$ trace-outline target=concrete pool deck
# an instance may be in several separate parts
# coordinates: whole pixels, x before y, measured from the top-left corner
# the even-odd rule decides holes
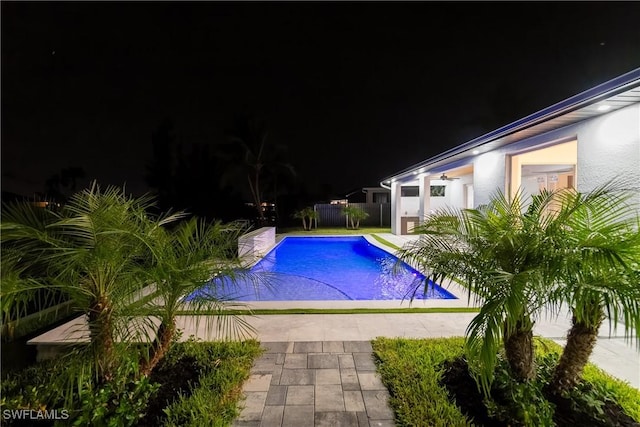
[[[378,313],[374,314],[321,314],[240,316],[255,328],[254,338],[262,342],[357,341],[367,341],[379,337],[394,337],[419,338],[463,336],[466,328],[475,313]],[[620,326],[609,336],[609,323],[601,327],[597,343],[590,360],[595,364],[614,376],[628,382],[633,386],[640,389],[640,353],[635,346],[635,342],[629,342],[623,338],[624,327]],[[80,342],[86,339],[88,329],[83,318],[78,318],[27,341],[31,345],[37,345],[39,353],[54,350],[56,346]],[[570,317],[566,314],[550,319],[539,319],[534,330],[535,334],[555,341],[562,345],[570,325]],[[192,336],[205,340],[214,340],[222,338],[212,329],[206,328],[205,322],[198,322],[197,316],[177,316],[177,327],[183,332],[182,339],[187,339]]]

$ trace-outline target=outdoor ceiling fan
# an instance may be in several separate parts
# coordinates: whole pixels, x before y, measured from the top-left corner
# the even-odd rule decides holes
[[[439,179],[441,180],[448,181],[452,181],[461,178],[455,177],[448,177],[444,172],[440,177]]]

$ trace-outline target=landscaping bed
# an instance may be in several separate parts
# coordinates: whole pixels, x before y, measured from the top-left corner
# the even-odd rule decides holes
[[[66,419],[58,421],[63,425],[76,425],[161,426],[222,426],[229,425],[239,413],[237,408],[243,382],[248,377],[252,363],[261,352],[258,341],[251,340],[242,342],[223,342],[210,343],[191,341],[174,344],[170,351],[148,379],[118,378],[104,387],[97,387],[83,397],[74,396],[71,403],[65,401],[60,391],[60,383],[55,379],[64,375],[68,365],[54,361],[35,365],[8,375],[2,382],[2,397],[0,414],[12,410],[31,409],[36,411],[57,409],[61,417],[63,407],[68,415]],[[24,421],[3,419],[3,425],[32,425],[34,420]],[[51,420],[37,420],[37,426],[56,425]]]
[[[379,338],[373,341],[373,349],[377,359],[379,372],[391,395],[390,403],[395,412],[398,425],[417,426],[445,425],[450,426],[474,425],[481,426],[551,425],[568,426],[640,426],[640,391],[608,375],[590,363],[585,369],[584,381],[567,396],[560,399],[550,398],[544,390],[561,349],[557,344],[545,339],[536,339],[536,351],[538,358],[537,378],[526,385],[518,384],[509,379],[505,362],[499,362],[496,372],[490,399],[485,399],[470,374],[463,355],[464,338],[422,339],[418,340]]]

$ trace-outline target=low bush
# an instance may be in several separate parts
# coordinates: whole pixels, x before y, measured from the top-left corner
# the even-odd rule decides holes
[[[89,380],[81,384],[70,384],[66,380],[69,369],[81,369],[91,365],[79,357],[65,358],[44,362],[9,374],[0,384],[2,425],[29,425],[13,416],[23,410],[34,411],[31,416],[55,410],[59,420],[37,420],[38,425],[119,426],[200,425],[222,426],[229,424],[238,413],[237,404],[240,397],[242,383],[248,376],[253,361],[261,352],[258,341],[208,343],[191,340],[183,343],[176,343],[156,371],[148,378],[134,375],[137,367],[135,360],[123,364],[112,380],[98,386]],[[65,392],[69,386],[75,387],[70,399]]]
[[[391,395],[390,402],[394,410],[399,425],[416,426],[446,425],[450,426],[475,425],[506,426],[527,425],[532,426],[573,425],[605,426],[612,425],[633,426],[640,420],[640,391],[613,377],[590,363],[585,370],[584,381],[567,396],[550,400],[545,390],[558,359],[561,347],[548,339],[536,339],[536,350],[538,365],[538,374],[535,380],[525,383],[516,383],[509,374],[507,362],[500,356],[495,373],[490,398],[483,397],[470,374],[463,353],[463,338],[423,339],[419,340],[378,338],[372,342],[378,365],[378,370]]]
[[[144,425],[155,426],[159,425],[174,426],[227,426],[238,414],[237,403],[240,398],[242,384],[249,374],[253,361],[262,351],[258,342],[252,340],[243,342],[209,343],[190,341],[175,346],[163,361],[156,374],[151,376],[162,383],[159,396],[161,412],[153,413],[150,408]],[[199,374],[194,376],[194,371]],[[163,393],[163,388],[168,392]]]
[[[439,383],[443,369],[442,364],[447,360],[451,360],[462,354],[464,338],[454,338],[421,340],[378,338],[372,342],[374,353],[378,362],[378,371],[390,394],[390,403],[396,414],[396,420],[399,425],[412,426],[463,426],[470,425],[470,421],[465,417],[449,397],[446,390]]]

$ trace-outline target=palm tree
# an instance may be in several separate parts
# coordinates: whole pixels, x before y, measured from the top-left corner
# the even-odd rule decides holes
[[[237,257],[237,239],[241,233],[245,231],[244,227],[237,223],[225,224],[218,222],[208,224],[197,217],[182,222],[172,229],[162,228],[152,241],[154,257],[152,264],[147,270],[148,279],[157,285],[158,297],[140,309],[140,315],[152,314],[159,317],[160,323],[155,332],[156,339],[152,344],[150,356],[141,362],[141,373],[148,376],[169,349],[176,332],[176,316],[183,307],[183,298],[201,288],[214,277],[224,277],[232,279],[242,273]],[[216,312],[220,316],[207,316],[211,321],[215,321],[223,331],[225,336],[242,336],[253,329],[241,317],[224,314],[226,310],[240,305],[226,299],[223,292],[201,292],[189,302],[191,309],[199,311]]]
[[[284,173],[295,175],[294,167],[284,159],[284,147],[280,145],[275,145],[270,142],[265,125],[254,118],[246,117],[238,117],[234,125],[234,129],[230,132],[228,149],[223,154],[224,160],[228,166],[227,172],[223,178],[223,184],[232,181],[245,182],[248,187],[252,202],[256,210],[259,224],[263,226],[266,222],[262,205],[264,201],[265,187],[270,184],[277,186],[276,176]],[[277,187],[274,193],[277,197]]]
[[[522,382],[534,377],[533,329],[536,315],[547,302],[548,292],[558,274],[560,259],[551,249],[558,224],[553,218],[553,194],[546,192],[525,201],[520,192],[510,200],[499,191],[487,205],[476,209],[454,209],[442,210],[426,218],[425,222],[415,229],[422,234],[418,240],[405,246],[399,253],[401,259],[422,269],[426,274],[425,287],[429,281],[440,283],[446,279],[456,280],[469,291],[469,298],[482,304],[480,311],[467,328],[466,351],[470,366],[485,393],[489,391],[499,348],[503,345],[513,377]]]
[[[360,221],[367,218],[370,215],[362,209],[356,206],[350,205],[345,205],[342,209],[342,214],[346,216],[349,220],[351,224],[351,229],[358,229]]]
[[[34,256],[29,258],[29,262],[24,262],[25,253],[30,252],[36,254],[42,250],[42,245],[35,239],[23,239],[20,243],[13,241],[12,236],[18,238],[20,231],[7,225],[7,221],[14,217],[22,218],[23,226],[30,229],[34,235],[44,235],[47,225],[53,222],[56,218],[54,212],[46,208],[36,208],[32,203],[24,202],[13,202],[2,206],[2,250],[0,274],[0,307],[2,314],[3,333],[6,329],[9,338],[13,338],[12,321],[18,321],[28,314],[28,307],[37,299],[37,309],[44,309],[56,303],[56,297],[60,297],[60,293],[46,289],[43,285],[47,278],[46,263],[42,262],[41,257]]]
[[[313,225],[313,220],[317,221],[319,215],[317,211],[310,207],[306,207],[298,211],[294,212],[293,217],[297,219],[301,219],[303,224],[303,230],[311,230]],[[309,220],[309,224],[307,228],[307,218]]]
[[[118,187],[109,187],[102,191],[95,181],[91,187],[73,195],[60,214],[52,212],[45,213],[32,206],[22,205],[7,209],[1,224],[3,251],[6,243],[15,251],[18,269],[34,260],[47,267],[48,279],[39,283],[24,282],[11,293],[23,293],[41,287],[55,288],[69,296],[88,321],[90,346],[98,381],[107,381],[111,379],[119,359],[115,346],[116,337],[126,338],[129,329],[124,315],[132,302],[135,294],[144,284],[144,269],[140,268],[149,258],[149,247],[148,242],[161,226],[176,220],[181,215],[172,215],[154,220],[147,215],[147,210],[151,205],[150,199],[129,197]]]
[[[594,348],[600,326],[607,317],[613,322],[623,321],[626,337],[635,336],[637,341],[640,337],[640,232],[638,212],[633,205],[629,203],[632,193],[620,190],[615,183],[609,183],[586,194],[569,191],[562,194],[559,200],[561,205],[560,218],[564,225],[562,230],[564,237],[558,241],[563,245],[565,265],[561,283],[554,293],[554,297],[557,301],[568,304],[572,313],[572,325],[567,336],[567,342],[554,373],[550,388],[552,394],[559,395],[575,386],[579,381],[583,370]]]

